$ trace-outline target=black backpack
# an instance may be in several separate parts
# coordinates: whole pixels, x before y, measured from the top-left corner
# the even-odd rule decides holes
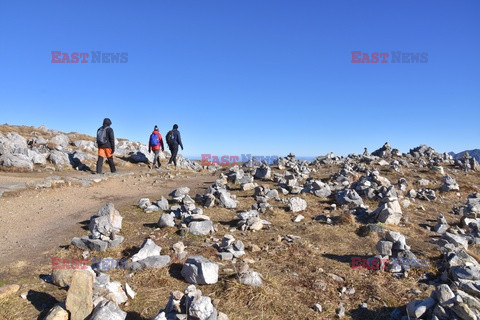
[[[173,130],[171,130],[167,133],[166,137],[167,145],[168,143],[169,147],[173,146],[175,142],[175,140]]]
[[[105,145],[107,142],[107,138],[106,129],[109,128],[100,127],[97,131],[97,144],[98,146]]]

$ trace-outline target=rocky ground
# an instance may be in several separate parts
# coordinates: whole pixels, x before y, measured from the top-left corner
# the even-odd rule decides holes
[[[271,165],[250,163],[243,167],[221,168],[203,168],[186,161],[182,170],[149,170],[147,162],[132,160],[132,155],[140,156],[131,142],[129,156],[122,156],[119,174],[93,175],[74,163],[60,167],[49,160],[53,150],[73,155],[78,149],[70,133],[67,143],[59,149],[49,140],[63,134],[37,128],[3,127],[1,133],[3,171],[0,175],[0,187],[4,192],[0,199],[0,319],[250,319],[476,319],[480,317],[480,267],[478,260],[480,194],[478,164],[474,159],[455,160],[426,146],[417,147],[404,155],[387,144],[370,154],[336,157],[330,154],[312,162],[298,161],[292,154]],[[30,139],[43,130],[46,163],[35,163]],[[32,162],[32,167],[5,165],[5,159],[16,158]],[[22,140],[11,131],[23,136],[27,142],[16,147],[9,142]]]

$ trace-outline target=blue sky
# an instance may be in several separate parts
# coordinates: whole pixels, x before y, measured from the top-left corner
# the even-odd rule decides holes
[[[424,142],[443,152],[478,148],[480,105],[480,68],[478,32],[480,28],[480,1],[374,1],[263,0],[101,1],[0,1],[0,123],[46,126],[54,129],[94,134],[105,116],[111,118],[117,136],[147,143],[149,134],[156,123],[164,134],[177,122],[184,141],[186,155],[212,154],[219,155],[284,155],[291,151],[298,155],[313,156],[333,151],[338,154],[361,153],[366,146],[372,151],[387,142],[404,152]],[[128,52],[128,63],[51,64],[51,51],[72,52]],[[428,52],[428,63],[351,63],[351,51],[374,52],[398,51],[415,53]]]

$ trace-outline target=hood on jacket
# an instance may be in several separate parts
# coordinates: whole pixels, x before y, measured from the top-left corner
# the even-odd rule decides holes
[[[103,121],[103,127],[107,127],[111,125],[112,123],[110,119],[109,118],[105,118]]]

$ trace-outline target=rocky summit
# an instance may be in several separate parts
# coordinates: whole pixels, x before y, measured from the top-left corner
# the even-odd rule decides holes
[[[0,270],[0,318],[11,319],[259,319],[480,319],[480,174],[475,158],[457,158],[422,144],[404,153],[386,143],[372,153],[351,154],[346,157],[327,154],[311,161],[299,160],[292,153],[271,162],[251,160],[227,167],[207,166],[182,158],[179,170],[149,168],[151,157],[145,145],[120,139],[118,145],[119,174],[99,176],[89,174],[96,160],[94,138],[76,133],[64,133],[44,128],[4,126],[0,138],[0,173],[6,182],[2,184],[2,225],[15,227],[5,228],[0,241],[14,261],[3,255]],[[51,238],[59,239],[49,248],[41,247]],[[16,185],[24,176],[28,175],[33,182]]]

